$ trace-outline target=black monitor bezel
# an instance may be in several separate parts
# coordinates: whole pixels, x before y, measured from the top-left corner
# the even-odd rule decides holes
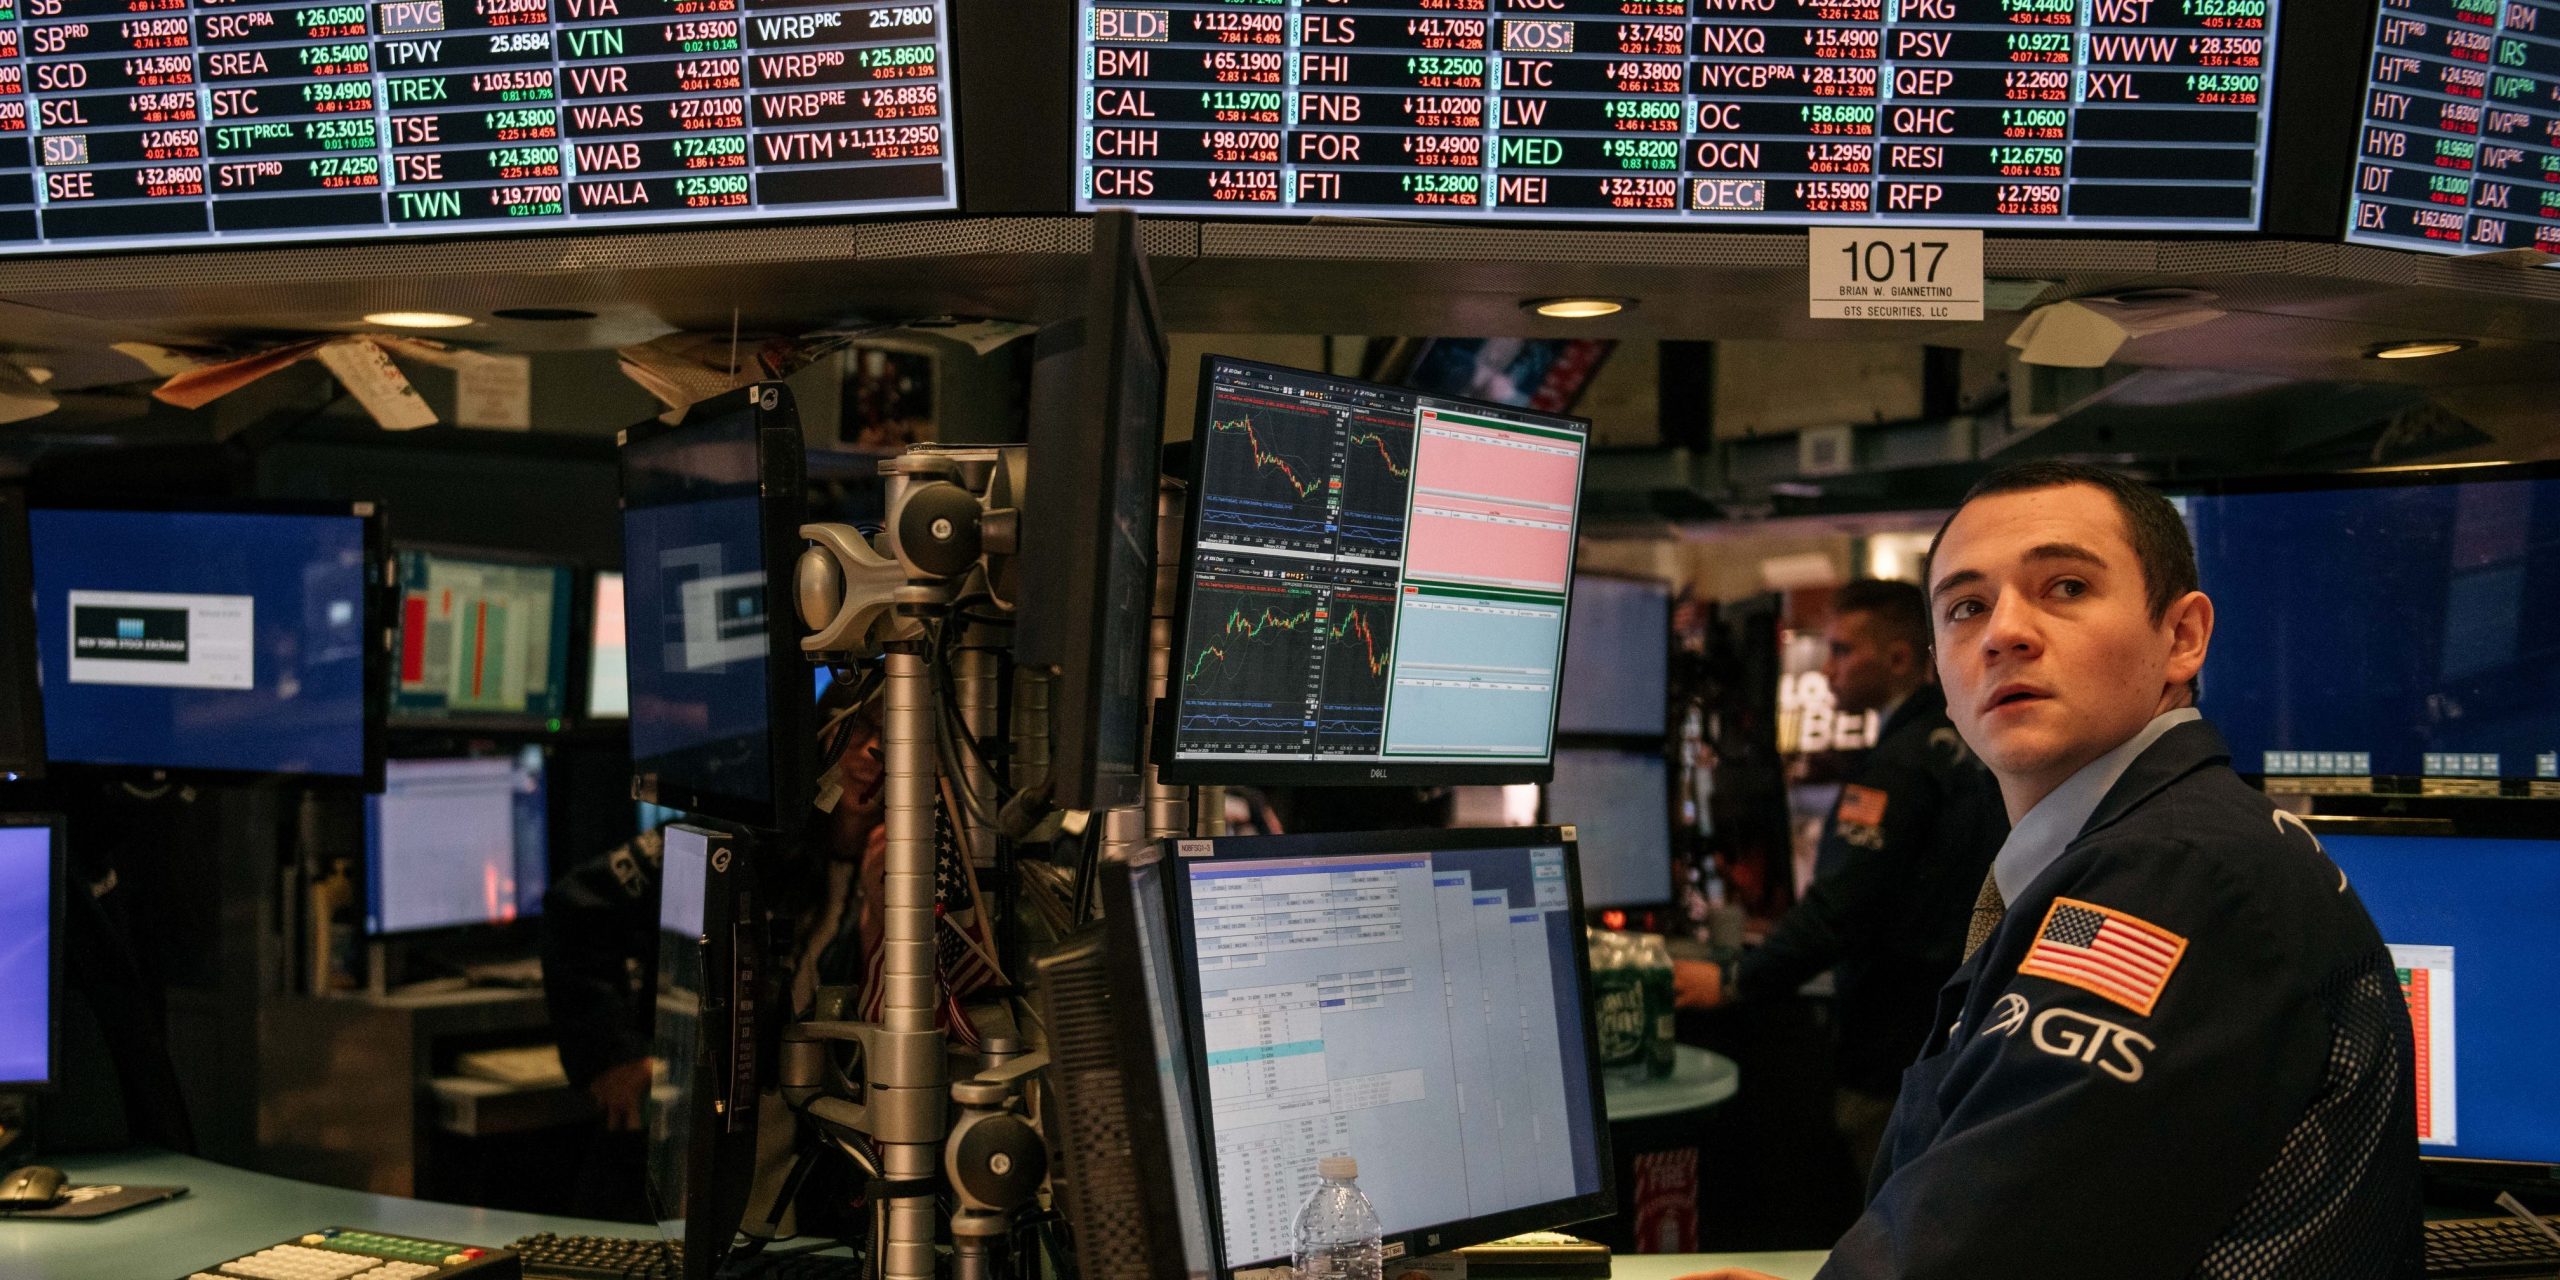
[[[44,1079],[20,1081],[0,1080],[0,1093],[51,1094],[62,1088],[62,1006],[67,987],[64,934],[67,924],[68,876],[67,818],[57,812],[0,813],[0,828],[28,829],[41,828],[49,832],[48,886],[47,907],[49,913],[45,1064],[47,1075]]]
[[[1666,741],[1630,736],[1560,735],[1555,754],[1560,757],[1567,752],[1649,759],[1662,765],[1662,808],[1660,819],[1664,836],[1663,891],[1662,897],[1612,902],[1585,902],[1589,911],[1638,911],[1667,906],[1677,901],[1680,854],[1676,837],[1679,799],[1679,783],[1673,756]],[[1538,809],[1541,822],[1553,828],[1575,830],[1575,823],[1557,821],[1552,806],[1553,779],[1539,788]],[[1575,869],[1579,893],[1579,833],[1576,829]]]
[[[386,727],[394,736],[425,733],[483,731],[501,734],[526,734],[552,737],[574,728],[582,718],[581,710],[570,706],[570,692],[578,672],[581,566],[573,560],[517,550],[395,539],[391,545],[391,589],[398,604],[406,589],[399,579],[399,556],[415,551],[438,559],[499,566],[558,570],[568,573],[565,625],[569,636],[562,663],[563,709],[555,718],[516,713],[474,711],[450,715],[401,711],[397,704],[397,666],[391,670],[393,689],[386,697]],[[402,640],[403,609],[394,607],[391,623],[396,655]]]
[[[765,959],[755,877],[753,837],[704,823],[669,823],[704,837],[704,932],[693,941],[702,953],[706,989],[718,974],[728,977],[727,992],[702,991],[703,1006],[697,1012],[695,1079],[702,1085],[681,1101],[692,1113],[692,1140],[685,1153],[688,1199],[708,1202],[708,1213],[685,1206],[682,1275],[689,1280],[711,1280],[731,1247],[753,1191],[762,1069],[759,1018],[764,1005]],[[661,921],[652,921],[652,937],[661,948],[677,942]],[[653,1212],[660,1211],[657,1186],[648,1186]]]
[[[656,418],[618,433],[618,460],[631,446],[658,442],[728,414],[753,411],[758,462],[758,507],[767,591],[767,745],[772,767],[768,795],[756,797],[722,795],[654,781],[638,772],[639,759],[634,749],[632,799],[757,830],[780,831],[808,810],[814,786],[814,757],[809,734],[802,731],[807,703],[789,694],[796,682],[782,674],[804,670],[808,661],[800,649],[797,619],[781,586],[803,547],[799,531],[805,517],[806,451],[793,398],[784,383],[769,380],[696,403],[674,424]],[[624,563],[626,647],[631,634],[629,564]],[[617,504],[627,528],[630,506],[627,482]]]
[[[1677,589],[1669,580],[1631,573],[1577,570],[1572,576],[1572,582],[1591,579],[1658,589],[1664,602],[1666,627],[1660,639],[1664,674],[1661,703],[1662,723],[1649,729],[1569,728],[1564,724],[1563,669],[1559,670],[1559,695],[1554,733],[1559,738],[1629,736],[1643,735],[1659,737],[1671,733],[1673,719],[1670,704],[1671,659],[1675,644],[1670,621],[1678,603]],[[1569,629],[1564,661],[1570,663],[1572,637]]]
[[[478,937],[525,929],[543,915],[541,902],[508,921],[479,920],[401,928],[373,929],[372,896],[378,887],[372,846],[375,808],[388,793],[388,774],[394,764],[441,760],[506,759],[512,763],[519,752],[528,749],[541,752],[541,782],[543,802],[543,888],[546,894],[553,876],[559,831],[554,779],[558,754],[552,743],[529,741],[495,751],[479,751],[466,748],[435,752],[399,753],[387,759],[384,791],[366,797],[360,826],[366,845],[360,863],[364,877],[360,890],[361,936],[373,939],[423,940],[441,937]]]
[[[52,758],[48,738],[48,766],[63,776],[127,780],[140,776],[150,782],[265,785],[282,784],[320,788],[355,788],[366,793],[378,793],[383,785],[387,733],[389,662],[396,635],[392,618],[396,573],[390,554],[387,516],[380,503],[261,499],[167,501],[65,500],[29,504],[29,511],[47,510],[167,514],[310,516],[359,520],[366,562],[373,566],[369,587],[358,599],[373,613],[365,632],[361,774],[312,773],[66,761]]]
[[[1418,854],[1450,851],[1558,846],[1563,850],[1575,984],[1585,1006],[1577,1022],[1582,1038],[1599,1185],[1592,1193],[1476,1218],[1385,1233],[1380,1238],[1390,1257],[1437,1254],[1516,1235],[1606,1217],[1616,1212],[1616,1185],[1595,1021],[1590,1015],[1590,965],[1576,841],[1562,827],[1540,826],[1512,828],[1410,829],[1405,831],[1163,839],[1156,850],[1170,876],[1164,896],[1175,948],[1175,984],[1182,1016],[1195,1028],[1202,1019],[1202,995],[1196,960],[1198,946],[1184,866],[1192,862],[1223,864],[1241,861]],[[1216,1277],[1232,1280],[1242,1271],[1288,1263],[1284,1258],[1240,1263],[1226,1257],[1207,1065],[1196,1034],[1188,1067],[1203,1116],[1195,1136],[1212,1211],[1210,1247]]]
[[[0,679],[12,681],[25,709],[31,752],[19,760],[0,758],[0,780],[41,780],[47,768],[40,638],[33,575],[29,496],[23,486],[0,486],[0,584],[15,582],[25,585],[22,597],[1,600],[0,635],[13,632],[24,638],[28,660],[18,671],[0,672]]]
[[[1444,404],[1509,416],[1526,415],[1579,425],[1584,437],[1565,575],[1564,638],[1558,649],[1555,685],[1549,708],[1547,753],[1538,763],[1353,759],[1349,762],[1231,757],[1209,760],[1179,758],[1175,749],[1182,697],[1180,682],[1169,678],[1153,717],[1151,758],[1161,780],[1173,785],[1351,785],[1412,786],[1542,784],[1551,779],[1564,683],[1563,664],[1571,639],[1571,584],[1578,571],[1584,496],[1590,477],[1591,420],[1467,398],[1424,394],[1401,387],[1208,352],[1201,357],[1194,421],[1194,446],[1189,450],[1180,562],[1174,567],[1176,599],[1171,636],[1177,651],[1188,641],[1197,573],[1192,561],[1201,540],[1202,505],[1209,451],[1199,445],[1199,424],[1208,422],[1215,396],[1215,369],[1222,363],[1268,373],[1315,378],[1410,396],[1420,403]]]

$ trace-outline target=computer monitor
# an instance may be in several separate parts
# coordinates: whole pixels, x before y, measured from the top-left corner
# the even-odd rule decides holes
[[[61,818],[47,815],[0,815],[0,1090],[50,1088],[58,1080],[59,1004],[62,981],[63,844]]]
[[[569,672],[573,572],[567,564],[521,560],[498,553],[454,551],[408,546],[394,550],[400,614],[390,717],[397,723],[559,730],[569,713]]]
[[[628,656],[623,574],[611,571],[596,572],[591,592],[592,610],[587,718],[591,720],[616,720],[629,718]]]
[[[232,508],[171,510],[38,508],[30,516],[49,759],[57,764],[151,770],[217,779],[291,775],[307,782],[343,780],[378,790],[382,775],[381,730],[389,685],[383,524],[373,504],[261,505]]]
[[[1650,750],[1568,747],[1558,749],[1554,775],[1544,792],[1546,822],[1576,827],[1583,902],[1592,909],[1661,905],[1673,901],[1671,771],[1659,745]]]
[[[1572,628],[1565,652],[1562,699],[1556,728],[1562,733],[1625,734],[1661,739],[1668,723],[1671,593],[1668,584],[1650,580],[1577,573],[1573,582],[1571,608]]]
[[[46,753],[29,539],[29,519],[24,493],[14,488],[0,490],[0,781],[41,777]]]
[[[665,829],[652,1055],[664,1071],[651,1087],[645,1118],[651,1191],[662,1232],[683,1244],[686,1280],[708,1280],[717,1273],[740,1225],[755,1178],[759,1061],[755,1023],[764,964],[759,906],[752,884],[751,850],[736,836],[682,822]]]
[[[366,932],[374,936],[507,922],[537,914],[549,885],[548,818],[544,750],[528,745],[511,756],[388,760],[384,791],[366,799]]]
[[[1571,841],[1554,828],[1168,840],[1163,846],[1176,922],[1183,1016],[1197,1039],[1188,1050],[1195,1091],[1205,1099],[1222,1267],[1229,1272],[1287,1261],[1294,1219],[1316,1183],[1320,1156],[1352,1155],[1389,1247],[1417,1257],[1612,1213],[1614,1195],[1603,1092],[1587,998],[1588,965]]]
[[[1087,1280],[1211,1280],[1215,1265],[1202,1118],[1191,1074],[1192,1030],[1182,1015],[1166,891],[1167,865],[1149,849],[1137,864],[1105,863],[1100,870],[1103,919],[1070,935],[1035,961],[1040,1015],[1049,1043],[1047,1104],[1060,1165],[1055,1177],[1060,1204],[1074,1233],[1080,1273]]]
[[[625,432],[621,451],[624,518],[624,581],[635,798],[768,830],[795,822],[807,808],[813,776],[804,665],[793,615],[776,597],[799,553],[805,502],[804,445],[788,390],[767,382],[693,407],[680,425],[650,424]]]
[[[1158,734],[1157,761],[1167,782],[1261,784],[1394,783],[1423,785],[1544,781],[1551,762],[1588,423],[1213,355],[1203,361],[1169,721]]]
[[[1147,647],[1156,565],[1166,347],[1134,217],[1114,212],[1097,216],[1082,317],[1042,330],[1035,355],[1029,434],[1031,465],[1025,500],[1017,661],[1053,677],[1050,799],[1064,808],[1103,809],[1137,801],[1146,725]]]
[[[2560,1026],[2550,1015],[2552,993],[2560,988],[2560,953],[2552,946],[2552,922],[2560,919],[2560,841],[2340,834],[2324,831],[2317,838],[2351,883],[2391,948],[2417,1040],[2419,1151],[2422,1156],[2560,1164],[2560,1095],[2551,1088],[2553,1064],[2560,1061]]]
[[[2276,779],[2296,775],[2391,792],[2560,795],[2560,468],[2536,467],[2395,473],[2218,486],[2180,499],[2195,540],[2202,588],[2220,603],[2202,682],[2204,705],[2231,745],[2235,769]]]

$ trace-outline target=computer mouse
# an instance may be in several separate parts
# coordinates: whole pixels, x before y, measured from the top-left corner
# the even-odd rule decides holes
[[[0,1179],[0,1208],[25,1208],[47,1206],[60,1199],[67,1184],[67,1179],[61,1171],[51,1167],[31,1165],[21,1168]]]

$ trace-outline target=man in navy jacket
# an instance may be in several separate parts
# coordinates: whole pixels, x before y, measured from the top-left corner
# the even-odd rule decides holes
[[[1867,1207],[1819,1273],[1829,1280],[2199,1276],[2325,1280],[2419,1276],[2421,1239],[2411,1028],[2387,950],[2356,895],[2307,830],[2230,771],[2226,745],[2193,705],[2214,619],[2181,520],[2156,492],[2111,472],[2061,463],[2032,463],[2001,470],[1977,485],[1940,533],[1928,567],[1936,659],[1954,725],[1997,777],[2013,829],[1980,893],[1967,958],[1939,994],[1936,1029],[1903,1080]]]

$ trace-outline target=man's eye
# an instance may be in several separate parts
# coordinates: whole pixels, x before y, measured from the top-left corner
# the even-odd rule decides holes
[[[1970,619],[1980,612],[1980,602],[1968,599],[1958,601],[1948,609],[1948,616],[1951,621],[1961,621]]]
[[[2061,579],[2055,584],[2054,590],[2068,598],[2078,598],[2087,594],[2089,588],[2086,582],[2075,579]]]

